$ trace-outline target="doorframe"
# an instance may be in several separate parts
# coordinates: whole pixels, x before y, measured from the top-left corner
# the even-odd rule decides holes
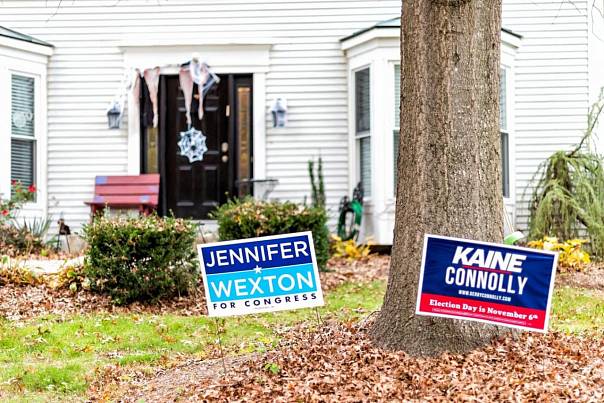
[[[160,65],[162,74],[178,74],[179,67],[177,63],[183,63],[191,59],[192,53],[199,53],[216,74],[252,74],[253,96],[252,100],[253,116],[253,133],[252,146],[254,151],[253,178],[262,179],[266,177],[266,125],[267,119],[266,98],[266,75],[269,69],[271,42],[257,43],[251,43],[244,41],[231,40],[231,43],[213,44],[202,43],[187,45],[164,43],[159,45],[147,42],[130,43],[126,42],[119,45],[124,54],[124,71],[126,75],[136,68],[142,70]],[[140,133],[139,106],[132,92],[129,90],[127,103],[128,129],[128,149],[127,174],[136,175],[141,174],[141,157],[140,152],[141,144]]]

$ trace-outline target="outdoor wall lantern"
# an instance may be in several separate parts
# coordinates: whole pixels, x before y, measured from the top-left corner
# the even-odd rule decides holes
[[[271,112],[273,119],[273,127],[285,127],[287,120],[287,103],[285,98],[277,97],[271,107]]]
[[[122,108],[118,102],[114,102],[107,110],[108,124],[109,129],[119,129],[121,121],[122,115]]]

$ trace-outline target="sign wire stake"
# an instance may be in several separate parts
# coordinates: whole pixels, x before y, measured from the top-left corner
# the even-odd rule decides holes
[[[318,307],[314,307],[315,313],[316,313],[317,323],[319,327],[322,325],[322,321]]]
[[[215,318],[216,333],[219,347],[220,355],[221,360],[223,369],[223,376],[227,376],[227,371],[224,353],[220,333],[220,322],[218,318]],[[225,327],[225,333],[226,331],[226,325]]]

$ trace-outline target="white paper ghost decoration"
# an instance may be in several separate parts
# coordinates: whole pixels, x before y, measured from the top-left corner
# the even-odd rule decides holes
[[[200,131],[194,128],[188,130],[180,133],[180,139],[178,143],[180,150],[180,155],[188,158],[190,163],[203,160],[203,156],[208,150],[206,143],[206,136]]]

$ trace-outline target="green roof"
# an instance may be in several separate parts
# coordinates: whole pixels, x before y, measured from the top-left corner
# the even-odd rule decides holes
[[[387,28],[400,28],[401,24],[401,20],[400,16],[379,22],[374,25],[364,29],[357,31],[350,35],[341,39],[340,41],[344,41],[350,39],[351,39],[364,33],[370,31],[374,29]],[[502,28],[502,32],[503,31],[519,38],[522,38],[522,36],[506,28]]]
[[[20,33],[5,27],[0,26],[0,36],[6,37],[18,40],[35,44],[49,47],[53,47],[53,45],[49,43],[40,40],[25,34]]]

